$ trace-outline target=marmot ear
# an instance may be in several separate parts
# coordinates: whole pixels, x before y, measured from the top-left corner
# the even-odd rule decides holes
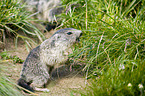
[[[57,39],[61,38],[60,34],[59,36],[58,34]]]
[[[61,36],[59,34],[55,34],[55,40],[58,40]]]

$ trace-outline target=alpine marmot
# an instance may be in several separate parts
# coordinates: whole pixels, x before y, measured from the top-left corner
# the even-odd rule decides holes
[[[35,91],[50,91],[47,89],[43,89],[37,87],[44,87],[45,83],[46,85],[47,83],[50,78],[49,72],[51,67],[62,64],[67,61],[68,55],[67,57],[70,48],[71,46],[72,45],[78,41],[79,41],[80,36],[82,35],[82,31],[72,28],[67,28],[59,30],[55,33],[48,39],[43,42],[38,46],[30,51],[30,52],[23,64],[23,66],[20,78],[18,81],[18,85],[25,88],[31,91],[37,90]],[[31,83],[33,86],[32,88],[30,85]]]

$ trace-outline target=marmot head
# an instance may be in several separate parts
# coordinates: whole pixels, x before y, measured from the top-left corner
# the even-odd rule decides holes
[[[52,42],[51,41],[51,45],[55,46],[63,44],[62,45],[64,44],[65,47],[65,45],[69,46],[73,44],[74,43],[78,42],[81,35],[82,35],[82,31],[80,30],[79,30],[72,28],[64,28],[66,29],[61,29],[57,31],[57,32],[53,34],[51,38],[50,38]]]
[[[40,45],[41,49],[49,49],[53,48],[63,50],[67,49],[69,47],[75,43],[79,41],[80,36],[82,35],[82,31],[80,30],[79,30],[72,28],[64,28],[66,29],[61,29],[54,33],[50,38],[46,40]]]

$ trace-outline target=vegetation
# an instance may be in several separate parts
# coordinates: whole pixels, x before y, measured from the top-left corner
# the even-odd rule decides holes
[[[11,81],[7,78],[5,76],[1,76],[3,77],[0,77],[0,95],[3,96],[23,96],[25,95],[21,95],[23,94],[16,89],[18,88],[14,88],[14,84],[11,82],[13,81]],[[1,74],[0,73],[0,75],[1,75]]]
[[[36,37],[42,42],[45,38],[42,33],[42,32],[39,31],[31,22],[31,21],[35,21],[30,17],[30,15],[31,17],[30,12],[26,11],[25,9],[25,5],[20,3],[19,1],[21,0],[2,0],[0,3],[0,37],[2,40],[2,42],[5,42],[6,36],[9,37],[7,36],[14,35],[16,37],[15,40],[15,42],[17,47],[18,38],[19,38],[23,39],[26,45],[27,49],[29,48],[27,47],[31,47],[31,43],[36,44],[33,40],[29,38],[31,36]]]
[[[77,45],[70,56],[70,58],[74,58],[84,64],[85,64],[86,76],[88,80],[93,82],[85,89],[85,91],[80,93],[83,96],[98,96],[103,95],[101,96],[112,95],[110,96],[131,95],[135,96],[138,95],[145,95],[145,73],[144,69],[145,65],[145,27],[144,29],[145,23],[144,21],[145,7],[143,6],[145,3],[143,0],[83,0],[85,1],[79,0],[74,0],[71,2],[68,0],[63,0],[63,5],[67,4],[66,8],[66,12],[61,15],[63,20],[62,21],[63,27],[71,27],[83,30],[83,36],[79,45]],[[70,9],[68,12],[68,8]]]
[[[0,59],[0,62],[4,60],[10,60],[14,62],[12,63],[23,63],[25,61],[19,58],[19,57],[15,55],[16,56],[11,56],[11,55],[7,53],[9,52],[4,51],[5,52],[1,52],[0,55],[2,59],[1,61]]]

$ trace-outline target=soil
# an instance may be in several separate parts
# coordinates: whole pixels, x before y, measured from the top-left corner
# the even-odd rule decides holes
[[[37,92],[35,93],[39,95],[40,96],[73,96],[71,95],[75,96],[79,96],[79,94],[75,94],[74,95],[73,90],[81,90],[84,86],[85,88],[85,79],[81,76],[83,75],[72,74],[68,76],[68,73],[67,76],[63,76],[63,78],[52,79],[48,85],[47,84],[47,88],[51,91],[47,93],[41,92]],[[18,41],[18,46],[19,47],[15,48],[15,43],[13,38],[7,38],[6,46],[5,46],[8,53],[12,55],[13,56],[15,55],[19,57],[20,59],[25,60],[29,52],[27,50],[23,41],[21,40]],[[8,76],[10,79],[16,83],[20,76],[20,73],[22,68],[22,64],[18,63],[15,64],[11,61],[6,62],[8,61],[4,62],[3,61],[0,65],[0,66],[2,70],[4,75]],[[56,31],[53,31],[45,33],[46,38],[48,38]],[[36,44],[34,47],[33,45],[33,48],[37,46]],[[24,93],[27,95],[29,94]],[[69,71],[70,73],[72,72],[70,71]],[[6,68],[3,68],[4,67]]]

